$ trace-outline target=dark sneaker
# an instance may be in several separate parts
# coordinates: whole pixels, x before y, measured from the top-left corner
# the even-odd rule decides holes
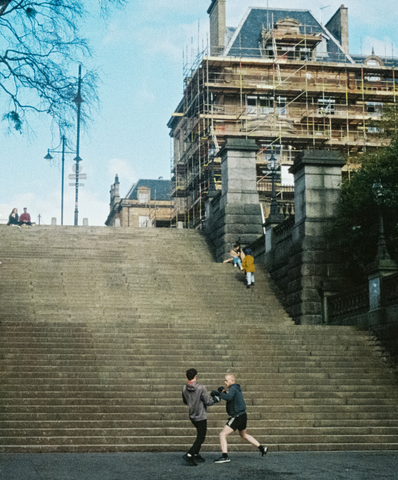
[[[259,449],[262,455],[263,456],[267,454],[268,448],[269,447],[264,447],[260,445]]]
[[[230,460],[228,456],[227,457],[223,457],[223,456],[219,458],[214,461],[214,463],[226,463],[230,462]]]
[[[197,463],[195,461],[193,456],[188,456],[186,453],[185,455],[184,453],[183,458],[187,464],[187,465],[192,466],[197,466]]]
[[[247,289],[250,289],[250,285],[247,285]]]
[[[194,458],[193,456],[195,462],[197,463],[201,463],[205,462],[205,459],[199,454],[195,455],[194,454]]]

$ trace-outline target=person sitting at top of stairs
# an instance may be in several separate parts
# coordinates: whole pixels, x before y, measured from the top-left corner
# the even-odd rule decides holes
[[[24,212],[20,215],[19,220],[19,225],[21,225],[32,226],[30,214],[27,212],[27,208],[25,207],[23,208]]]
[[[225,387],[219,387],[218,391],[212,391],[211,395],[214,399],[219,397],[227,402],[226,407],[227,412],[230,417],[222,431],[220,433],[220,443],[222,452],[222,456],[214,461],[217,463],[226,463],[230,462],[228,454],[227,436],[236,430],[238,430],[241,437],[257,447],[263,456],[267,453],[268,448],[261,445],[255,438],[248,434],[246,429],[247,425],[247,419],[246,406],[240,385],[236,383],[235,376],[231,374],[225,376],[224,383]],[[224,389],[227,388],[228,392]]]
[[[232,263],[234,267],[239,267],[242,271],[242,261],[245,256],[245,255],[239,244],[235,244],[233,248],[231,249],[230,254],[230,258],[226,259],[223,263]]]
[[[189,417],[192,423],[195,427],[197,431],[197,436],[192,446],[183,457],[186,462],[189,466],[197,466],[197,463],[205,462],[205,459],[199,454],[201,446],[205,440],[207,429],[207,407],[215,404],[220,401],[220,398],[213,398],[208,394],[205,386],[197,383],[197,369],[191,368],[187,370],[186,375],[188,382],[184,387],[182,394],[183,400],[184,403],[189,406]]]
[[[13,209],[9,216],[9,220],[7,224],[8,225],[15,226],[19,226],[19,217],[17,208],[13,208]]]

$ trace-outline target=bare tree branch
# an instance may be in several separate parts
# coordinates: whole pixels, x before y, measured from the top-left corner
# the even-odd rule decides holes
[[[75,116],[75,106],[72,100],[77,89],[76,66],[91,54],[87,40],[79,35],[81,23],[90,10],[97,8],[99,15],[107,15],[111,8],[123,5],[125,0],[30,0],[0,0],[0,91],[4,92],[0,97],[8,99],[5,103],[0,103],[0,114],[4,120],[11,122],[17,130],[21,130],[24,123],[28,122],[28,112],[50,115],[60,126],[61,130],[72,127]],[[84,78],[84,92],[86,105],[89,107],[97,101],[96,87],[97,79],[95,72],[87,72]]]
[[[11,1],[12,0],[0,0],[0,16],[1,16]]]

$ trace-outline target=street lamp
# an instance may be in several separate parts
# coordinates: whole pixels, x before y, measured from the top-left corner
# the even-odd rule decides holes
[[[216,187],[214,175],[214,161],[217,155],[217,153],[218,149],[214,145],[208,149],[208,156],[211,161],[210,183],[209,188],[209,195],[213,197],[216,193]]]
[[[80,122],[81,108],[81,104],[83,100],[81,96],[81,65],[79,65],[78,91],[73,101],[77,106],[77,133],[76,152],[75,163],[76,161],[75,174],[75,201],[74,222],[74,226],[78,226],[78,198],[79,176],[81,179],[81,174],[79,164],[82,160],[79,155],[80,141]]]
[[[61,225],[63,225],[63,217],[64,195],[64,169],[65,157],[65,153],[70,154],[75,153],[71,151],[66,151],[65,149],[67,142],[65,137],[64,134],[61,138],[61,143],[54,149],[48,149],[47,155],[43,158],[50,161],[53,160],[51,153],[61,153],[62,155],[62,171],[61,194]],[[58,152],[58,148],[62,145],[62,150]]]
[[[276,198],[275,184],[275,180],[280,170],[280,163],[271,151],[271,155],[267,163],[267,169],[263,171],[263,174],[267,174],[271,177],[272,185],[272,194],[270,211],[270,215],[275,217],[279,215],[279,207]]]
[[[376,260],[389,260],[390,256],[387,249],[387,245],[384,232],[384,225],[382,208],[384,196],[384,187],[380,179],[378,179],[373,183],[372,188],[373,193],[376,203],[378,207],[379,227]]]

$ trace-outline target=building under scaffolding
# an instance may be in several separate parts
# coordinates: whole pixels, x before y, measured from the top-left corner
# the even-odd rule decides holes
[[[308,11],[259,8],[250,8],[237,29],[225,28],[225,0],[213,0],[208,11],[210,18],[210,47],[201,53],[192,66],[184,70],[184,95],[168,124],[174,147],[171,164],[174,200],[174,223],[181,222],[188,228],[201,228],[205,217],[205,205],[209,190],[213,186],[221,190],[221,165],[217,153],[227,137],[254,138],[259,146],[257,157],[257,185],[264,212],[267,213],[271,188],[267,172],[267,162],[272,154],[281,162],[283,175],[292,164],[297,151],[305,149],[339,149],[348,157],[369,148],[381,147],[377,124],[386,105],[396,103],[398,94],[398,60],[391,57],[381,58],[373,54],[366,56],[349,55],[347,10],[343,5],[324,27]],[[294,189],[279,179],[276,189],[280,202],[290,212]]]

